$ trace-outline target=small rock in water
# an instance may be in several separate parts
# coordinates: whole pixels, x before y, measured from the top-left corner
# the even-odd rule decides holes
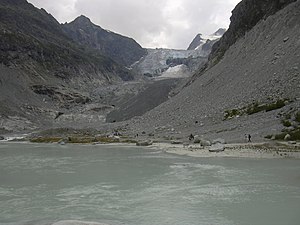
[[[0,140],[4,140],[5,138],[2,136],[0,136]]]
[[[59,142],[58,140],[58,144],[63,145],[67,144],[66,143],[64,140],[60,140]]]
[[[282,40],[285,42],[287,42],[289,39],[289,37],[286,37]]]
[[[209,146],[211,146],[211,142],[207,140],[201,140],[200,143],[200,145],[204,147]]]
[[[172,144],[183,144],[183,142],[178,140],[175,140],[170,143]]]
[[[139,146],[149,146],[153,144],[153,142],[151,141],[140,141],[142,142],[137,142],[136,145]]]

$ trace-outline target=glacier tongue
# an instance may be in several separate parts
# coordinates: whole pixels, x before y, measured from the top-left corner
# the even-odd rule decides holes
[[[166,77],[179,78],[191,76],[193,72],[206,62],[211,51],[213,44],[218,41],[225,31],[225,29],[220,29],[214,33],[210,35],[206,35],[198,34],[194,39],[187,50],[169,49],[158,48],[156,49],[147,49],[147,55],[146,55],[132,65],[131,68],[135,70],[139,73],[146,76],[151,77],[156,77],[161,76]]]

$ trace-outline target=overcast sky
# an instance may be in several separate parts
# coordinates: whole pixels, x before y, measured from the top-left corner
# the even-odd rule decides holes
[[[77,16],[84,15],[90,18],[92,22],[104,28],[135,39],[140,44],[144,47],[151,48],[159,47],[181,49],[186,49],[197,33],[210,34],[214,32],[219,28],[227,28],[230,21],[231,12],[235,6],[241,0],[27,0],[39,8],[44,8],[56,18],[60,23],[69,22],[75,19]]]

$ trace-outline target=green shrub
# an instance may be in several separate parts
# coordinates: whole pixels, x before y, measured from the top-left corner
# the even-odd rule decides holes
[[[279,101],[278,99],[275,103],[271,103],[265,106],[267,107],[265,108],[266,112],[274,110],[281,108],[285,106],[285,100],[281,99]]]
[[[247,108],[246,113],[249,115],[257,113],[265,110],[266,106],[267,105],[263,104],[259,105],[256,101],[256,103],[254,103]]]
[[[281,121],[282,123],[285,127],[288,127],[292,126],[291,122],[287,120],[283,120]]]
[[[275,135],[275,140],[284,140],[284,137],[288,134],[286,133],[283,133]]]
[[[295,131],[290,132],[291,138],[291,140],[300,140],[300,128],[299,127],[294,130]]]
[[[58,142],[63,138],[59,137],[52,137],[47,136],[43,137],[36,137],[29,139],[30,142],[37,143],[53,143]]]
[[[246,113],[249,115],[257,113],[262,111],[266,111],[266,112],[274,110],[281,108],[285,106],[285,100],[281,99],[280,99],[275,102],[267,104],[260,104],[256,102],[249,106],[248,107],[246,110]]]
[[[290,120],[292,118],[290,114],[286,114],[285,117],[285,119]]]
[[[295,115],[295,121],[300,123],[300,111],[298,111]]]
[[[291,137],[290,140],[297,141],[299,141],[300,139],[300,127],[295,128],[294,130],[286,132],[281,132],[283,133],[277,134],[275,136],[275,140],[284,140],[285,137],[288,133]],[[272,135],[269,135],[265,136],[265,138],[271,139],[272,137]]]
[[[271,139],[273,135],[266,135],[265,138],[270,139]]]
[[[241,115],[241,112],[237,109],[234,109],[230,110],[226,110],[225,112],[225,116],[224,114],[225,119],[231,118],[237,116],[237,115]]]

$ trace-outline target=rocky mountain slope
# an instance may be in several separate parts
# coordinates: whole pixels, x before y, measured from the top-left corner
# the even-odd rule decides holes
[[[0,114],[0,124],[3,130],[13,130],[32,129],[38,126],[48,126],[56,123],[56,118],[59,112],[65,113],[69,111],[77,113],[87,107],[89,103],[99,103],[98,109],[105,100],[102,96],[92,95],[92,91],[96,88],[135,79],[132,72],[107,57],[88,47],[76,44],[72,39],[67,36],[59,23],[49,14],[45,10],[36,8],[25,0],[1,0],[0,5]],[[93,115],[98,119],[97,113]]]
[[[147,49],[148,53],[146,56],[142,57],[140,61],[132,65],[133,69],[145,76],[152,77],[152,80],[146,84],[142,90],[137,94],[128,97],[117,103],[115,108],[107,115],[106,122],[117,122],[127,120],[137,116],[141,116],[148,111],[154,108],[167,100],[181,89],[184,84],[186,83],[188,78],[192,76],[193,72],[206,63],[212,46],[222,35],[225,31],[224,29],[220,29],[213,34],[206,37],[195,49],[189,50],[161,49]]]
[[[71,38],[76,42],[82,45],[87,46],[93,49],[98,50],[101,54],[109,57],[118,63],[122,65],[129,66],[138,60],[147,53],[136,41],[131,38],[126,37],[101,28],[101,27],[94,24],[90,21],[90,19],[84,16],[80,16],[70,23],[63,24],[63,28],[67,35]]]
[[[222,57],[226,50],[240,38],[244,36],[246,32],[253,28],[258,22],[277,12],[279,10],[283,8],[287,5],[298,0],[267,0],[263,1],[251,0],[242,1],[237,5],[233,11],[230,19],[231,21],[230,25],[228,30],[220,41],[213,47],[211,57],[210,55],[210,60],[212,63],[216,60],[218,61],[220,57]]]
[[[300,44],[299,40],[300,32],[300,1],[273,1],[243,0],[233,11],[230,28],[224,35],[220,42],[214,47],[214,51],[211,55],[209,65],[206,71],[200,71],[191,84],[185,88],[177,95],[140,118],[136,118],[127,123],[125,128],[128,133],[144,133],[153,135],[157,138],[186,138],[190,133],[202,135],[207,138],[223,137],[231,141],[243,141],[244,133],[251,133],[254,141],[261,140],[267,135],[281,133],[283,129],[288,130],[298,129],[297,116],[300,110],[300,78],[299,74],[300,62]],[[249,22],[249,18],[253,18],[254,21]],[[286,119],[291,125],[287,124]],[[219,57],[222,52],[222,58]]]
[[[45,10],[36,8],[24,0],[14,0],[10,1],[4,0],[0,2],[0,8],[1,44],[0,59],[3,64],[11,68],[21,68],[31,73],[35,73],[36,76],[41,76],[45,79],[52,77],[71,80],[76,80],[79,74],[83,77],[90,79],[96,78],[98,82],[106,83],[113,80],[132,79],[130,73],[115,63],[110,59],[88,49],[83,48],[77,45],[68,38],[63,31],[59,23],[49,14]]]

